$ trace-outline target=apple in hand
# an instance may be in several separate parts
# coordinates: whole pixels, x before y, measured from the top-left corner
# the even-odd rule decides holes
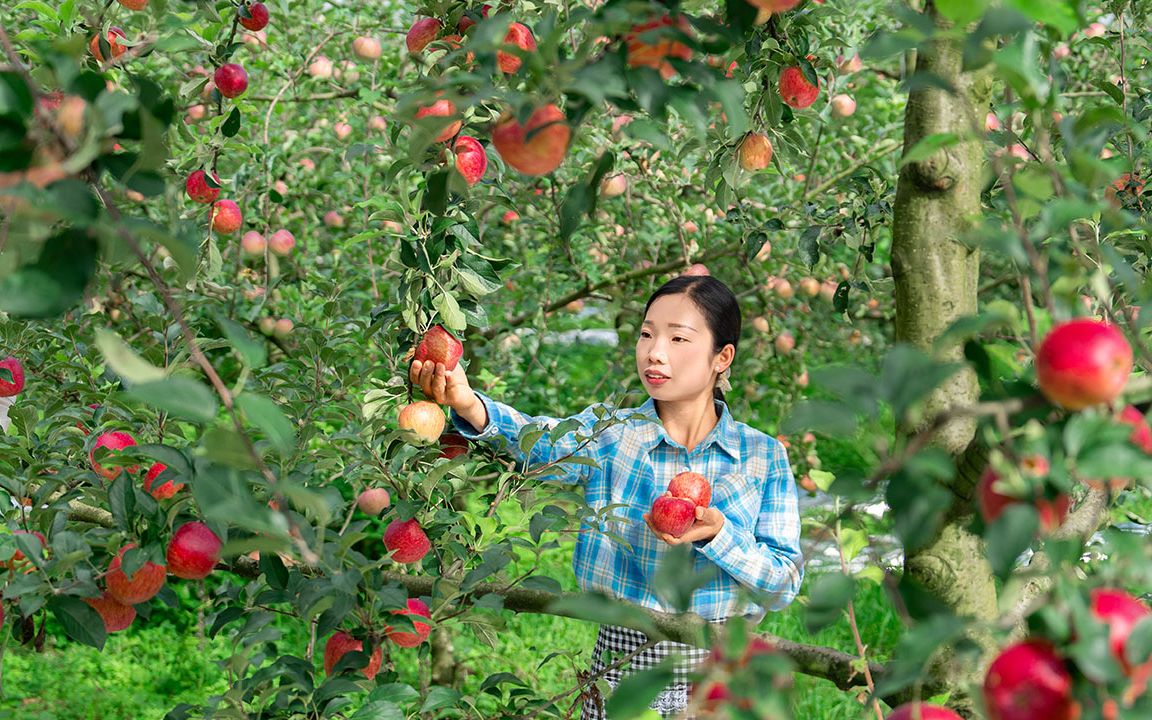
[[[1036,371],[1040,390],[1049,400],[1069,410],[1079,410],[1090,406],[1114,401],[1122,392],[1133,366],[1133,351],[1122,332],[1113,325],[1093,319],[1081,318],[1057,325],[1045,337],[1036,352]]]
[[[446,422],[443,410],[437,404],[426,401],[417,401],[406,406],[399,412],[398,423],[400,429],[411,431],[417,438],[426,443],[432,443],[437,441],[444,429]]]
[[[184,524],[173,534],[168,547],[166,557],[169,571],[175,576],[186,579],[201,579],[208,576],[213,570],[216,564],[220,560],[222,543],[219,537],[203,522],[193,521]]]
[[[25,374],[21,362],[14,357],[8,357],[0,361],[0,368],[7,370],[11,373],[11,379],[5,379],[0,375],[0,397],[13,397],[19,394],[23,390],[25,383]]]
[[[685,471],[680,473],[673,477],[668,487],[668,491],[674,496],[692,501],[696,505],[702,507],[709,507],[712,491],[709,481],[703,476],[697,473]]]
[[[342,631],[338,631],[329,638],[324,648],[324,666],[326,674],[331,675],[333,669],[344,655],[352,651],[363,652],[363,642]],[[376,646],[371,653],[368,663],[362,670],[363,674],[370,680],[379,672],[382,664],[382,650],[381,646]]]
[[[395,519],[388,525],[383,534],[383,541],[393,560],[399,563],[412,563],[420,561],[430,550],[431,544],[427,536],[415,518],[407,520]]]
[[[389,626],[384,627],[388,638],[401,647],[410,648],[417,647],[428,638],[431,628],[427,623],[413,621],[414,632],[408,632],[394,629]],[[407,610],[394,610],[393,615],[415,615],[430,619],[430,612],[428,607],[422,600],[415,598],[409,598],[407,602]]]
[[[121,568],[122,558],[126,551],[134,546],[134,544],[126,544],[109,564],[105,579],[108,594],[116,600],[126,605],[133,605],[148,601],[158,593],[164,584],[166,576],[166,566],[147,561],[130,577]]]
[[[463,345],[456,337],[440,325],[435,325],[426,332],[414,351],[413,360],[424,362],[443,363],[447,372],[454,371],[463,353]]]
[[[696,505],[693,501],[669,495],[660,495],[653,503],[650,514],[651,525],[660,532],[679,537],[685,533],[693,524],[696,518]]]

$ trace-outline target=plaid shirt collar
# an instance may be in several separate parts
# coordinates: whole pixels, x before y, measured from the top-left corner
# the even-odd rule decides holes
[[[726,403],[715,399],[714,404],[719,407],[720,416],[717,424],[700,444],[699,448],[705,448],[712,444],[716,444],[734,459],[739,459],[739,451],[740,445],[733,419]],[[651,451],[662,441],[672,446],[679,447],[679,445],[669,437],[657,413],[654,399],[650,397],[636,411],[650,417],[654,422],[639,423],[636,430],[640,444],[645,451]]]

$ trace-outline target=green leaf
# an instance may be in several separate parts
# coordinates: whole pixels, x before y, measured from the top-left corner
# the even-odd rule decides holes
[[[75,641],[103,650],[107,635],[102,618],[92,607],[77,597],[60,595],[49,598],[47,606],[63,627],[66,634]]]
[[[1010,575],[1020,555],[1029,547],[1037,532],[1039,525],[1039,517],[1035,508],[1030,504],[1021,502],[1013,504],[1004,509],[1002,513],[987,529],[985,535],[985,545],[989,562],[994,573],[998,578],[1003,579]]]
[[[808,631],[813,633],[831,625],[839,620],[848,604],[852,600],[855,590],[855,581],[850,577],[840,573],[830,573],[820,577],[813,583],[805,616],[805,625]]]
[[[966,25],[981,17],[988,4],[988,0],[936,0],[936,7],[944,17],[958,25]]]
[[[238,107],[233,107],[231,112],[221,127],[221,132],[224,137],[233,137],[239,132],[241,124],[241,114]]]
[[[263,430],[267,438],[280,453],[286,454],[295,446],[295,434],[293,425],[280,410],[276,403],[264,396],[250,392],[246,392],[237,397],[238,406],[250,422]]]
[[[1079,18],[1077,12],[1079,3],[1075,0],[1008,0],[1008,5],[1016,8],[1033,20],[1056,28],[1063,35],[1069,35],[1079,27]]]
[[[429,690],[419,711],[420,713],[424,713],[443,708],[454,706],[462,696],[460,692],[452,688],[440,686],[433,686]]]
[[[8,313],[17,318],[50,318],[70,310],[82,299],[84,291],[94,274],[98,256],[98,243],[96,237],[78,229],[70,229],[53,236],[46,241],[36,262],[19,267],[0,279],[0,310]]]
[[[358,709],[348,720],[404,720],[406,716],[399,706],[391,702],[383,700],[370,701]]]
[[[180,418],[200,423],[208,423],[216,418],[218,407],[217,396],[206,386],[197,380],[181,377],[172,377],[166,379],[134,385],[125,393],[130,397]]]
[[[449,293],[443,292],[433,298],[432,303],[440,315],[440,317],[446,327],[451,330],[462,331],[467,328],[467,322],[455,297]]]
[[[222,315],[217,315],[217,321],[225,335],[244,361],[250,368],[257,369],[264,367],[267,362],[267,354],[264,342],[254,339],[248,331],[240,324]]]
[[[167,376],[164,370],[156,367],[138,355],[114,332],[97,328],[96,333],[96,344],[110,367],[127,383],[146,383],[164,380]]]
[[[653,668],[628,675],[621,679],[605,707],[606,715],[614,720],[629,720],[647,712],[651,703],[674,679],[674,660],[669,657]]]
[[[547,613],[604,624],[620,625],[636,629],[650,636],[658,633],[655,624],[647,613],[639,608],[624,605],[613,599],[599,593],[589,592],[585,593],[575,593],[555,600],[548,604]]]
[[[112,483],[109,489],[109,504],[112,515],[118,527],[123,530],[130,530],[132,516],[135,509],[135,495],[134,486],[135,480],[130,477],[128,473],[121,472]]]

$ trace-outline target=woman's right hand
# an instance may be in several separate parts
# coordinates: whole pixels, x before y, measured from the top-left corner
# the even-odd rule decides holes
[[[410,378],[413,385],[418,386],[427,398],[439,405],[447,405],[462,415],[480,401],[470,386],[464,368],[458,363],[451,372],[447,372],[444,364],[427,361],[413,361],[410,366]]]

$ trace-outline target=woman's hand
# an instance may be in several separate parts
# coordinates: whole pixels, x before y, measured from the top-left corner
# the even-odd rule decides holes
[[[655,535],[670,545],[675,545],[692,542],[710,540],[718,534],[726,521],[725,515],[714,507],[704,507],[696,506],[696,520],[684,534],[678,537],[660,531],[653,527],[649,513],[643,514],[643,518]]]
[[[444,364],[427,361],[413,361],[410,366],[410,378],[412,383],[419,387],[427,398],[440,405],[447,405],[462,415],[480,401],[470,386],[465,372],[459,362],[452,372],[447,372]]]

